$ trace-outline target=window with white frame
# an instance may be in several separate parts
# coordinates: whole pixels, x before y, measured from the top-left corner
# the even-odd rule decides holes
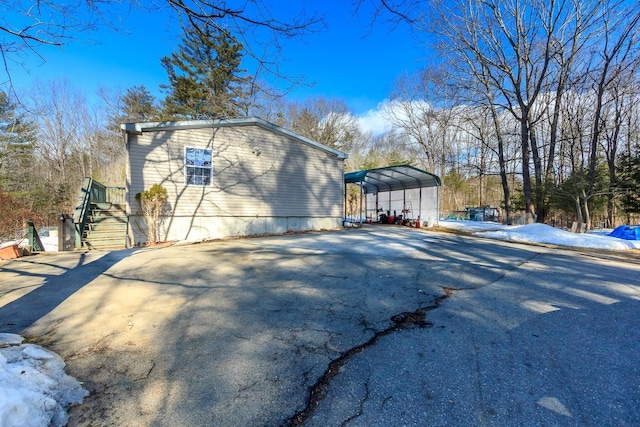
[[[186,185],[191,185],[206,186],[211,185],[212,169],[212,150],[189,147],[185,147],[185,171]]]

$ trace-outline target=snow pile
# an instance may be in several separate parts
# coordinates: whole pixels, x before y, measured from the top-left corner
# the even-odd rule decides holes
[[[477,236],[510,241],[529,243],[541,243],[573,247],[613,250],[619,250],[640,249],[640,241],[624,240],[611,236],[598,233],[575,233],[538,223],[519,226],[506,226],[495,223],[467,221],[456,221],[440,220],[439,225],[443,227],[473,232]]]
[[[23,338],[15,334],[0,333],[0,402],[0,427],[25,427],[64,426],[68,420],[66,409],[69,405],[82,403],[84,397],[88,395],[88,391],[84,390],[79,382],[64,372],[65,363],[60,356],[39,346],[31,344],[22,344]]]

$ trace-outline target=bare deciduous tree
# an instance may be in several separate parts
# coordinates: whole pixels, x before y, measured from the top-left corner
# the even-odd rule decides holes
[[[457,97],[449,90],[453,87],[448,84],[446,73],[437,68],[426,68],[412,75],[402,75],[396,81],[389,102],[385,108],[385,114],[394,127],[404,133],[425,152],[426,168],[444,176],[453,161],[455,149],[454,145],[459,138],[457,123],[459,116],[455,104]]]
[[[330,147],[349,152],[353,147],[356,140],[360,135],[360,130],[355,118],[344,100],[332,98],[318,97],[312,97],[301,103],[291,103],[286,106],[286,111],[283,116],[280,124],[300,134]]]
[[[83,176],[91,176],[102,181],[106,184],[121,184],[124,177],[123,160],[124,146],[120,135],[111,133],[104,124],[106,120],[101,109],[89,104],[85,95],[65,79],[40,83],[23,97],[23,103],[27,109],[27,115],[34,124],[36,135],[35,142],[36,164],[32,168],[32,182],[34,186],[45,185],[49,192],[48,205],[58,213],[73,211],[78,189]],[[56,201],[52,201],[54,192]]]
[[[603,156],[609,156],[616,145],[605,141],[617,135],[607,131],[609,125],[615,125],[615,116],[609,114],[613,86],[638,59],[637,42],[639,14],[636,2],[617,0],[590,1],[586,0],[481,0],[433,0],[427,3],[410,0],[371,0],[375,6],[372,21],[376,21],[385,15],[394,25],[403,22],[429,37],[460,90],[464,103],[490,105],[497,137],[502,138],[505,120],[497,120],[506,110],[519,125],[518,136],[520,144],[520,173],[526,211],[538,214],[538,221],[545,222],[549,207],[549,192],[564,171],[559,165],[563,158],[558,152],[567,153],[566,141],[561,140],[563,123],[562,112],[566,105],[571,106],[566,93],[572,91],[591,100],[593,109],[586,110],[592,120],[585,136],[590,144],[580,146],[586,150],[587,188],[582,201],[586,222],[590,223],[588,202],[601,190],[596,190],[599,164]],[[503,167],[503,186],[507,204],[509,192]],[[357,7],[366,4],[363,0],[356,2]],[[507,160],[499,154],[501,165]]]

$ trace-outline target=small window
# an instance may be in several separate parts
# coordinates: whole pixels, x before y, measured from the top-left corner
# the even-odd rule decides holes
[[[207,186],[211,185],[212,169],[212,149],[202,149],[189,147],[185,147],[185,166],[186,184],[190,185]]]

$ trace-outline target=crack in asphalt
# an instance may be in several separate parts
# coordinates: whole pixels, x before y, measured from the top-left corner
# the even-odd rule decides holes
[[[343,353],[337,358],[330,362],[325,372],[311,389],[305,407],[284,422],[281,427],[294,427],[303,425],[312,414],[326,395],[328,387],[332,379],[337,376],[341,368],[355,356],[364,350],[376,344],[379,339],[394,332],[416,327],[421,328],[432,326],[432,323],[426,320],[426,313],[439,307],[442,302],[451,296],[456,289],[448,287],[442,287],[445,294],[435,299],[433,305],[418,308],[413,312],[403,312],[393,316],[389,319],[393,322],[393,325],[383,330],[376,332],[371,339],[364,343],[350,349]]]
[[[394,324],[386,329],[376,332],[370,340],[343,353],[337,358],[330,362],[326,371],[311,389],[305,407],[284,422],[281,427],[294,427],[303,425],[315,411],[325,396],[329,385],[332,379],[337,376],[341,368],[352,358],[364,350],[376,344],[379,339],[394,332],[415,327],[423,328],[432,326],[432,323],[426,320],[426,313],[439,307],[441,303],[452,295],[455,291],[476,289],[499,282],[511,272],[541,255],[537,253],[530,258],[525,260],[509,269],[489,284],[477,287],[465,288],[441,287],[445,294],[435,299],[433,305],[422,307],[412,312],[403,312],[389,318]]]
[[[370,396],[369,384],[367,380],[364,384],[365,388],[365,395],[359,404],[358,411],[356,414],[352,415],[346,419],[341,423],[341,427],[345,427],[352,421],[358,418],[364,414],[364,406],[365,404],[368,400]]]
[[[155,368],[156,364],[153,360],[151,366],[145,374],[138,378],[133,379],[133,381],[136,381],[145,380],[149,378],[149,376],[153,370]]]

